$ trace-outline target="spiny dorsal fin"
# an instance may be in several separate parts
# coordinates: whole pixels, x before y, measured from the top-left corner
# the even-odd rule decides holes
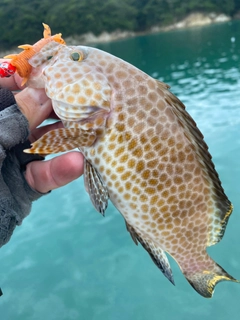
[[[161,89],[170,89],[170,86],[167,84],[159,80],[156,80],[158,85],[160,88]]]

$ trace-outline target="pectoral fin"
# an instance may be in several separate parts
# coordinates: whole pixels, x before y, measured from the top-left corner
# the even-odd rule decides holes
[[[96,210],[102,214],[104,217],[104,214],[108,204],[108,200],[109,196],[107,188],[101,177],[95,168],[85,159],[84,166],[84,179],[85,187]]]
[[[24,150],[24,152],[29,153],[47,154],[56,153],[67,151],[77,148],[83,147],[87,147],[91,146],[94,142],[96,138],[95,132],[91,130],[87,131],[83,130],[79,128],[61,128],[50,131],[45,134],[38,140],[32,144],[32,148]]]
[[[153,261],[156,265],[162,272],[167,279],[173,284],[175,285],[173,276],[171,268],[167,257],[163,250],[159,247],[155,247],[157,246],[149,239],[145,239],[141,236],[139,232],[137,233],[135,229],[129,224],[126,221],[126,227],[136,245],[138,241],[139,241],[143,247],[149,254]]]

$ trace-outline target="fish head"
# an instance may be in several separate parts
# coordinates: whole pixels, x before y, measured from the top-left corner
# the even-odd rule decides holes
[[[51,42],[44,47],[41,51],[34,56],[29,61],[33,68],[29,81],[29,86],[40,86],[45,88],[47,94],[52,101],[53,107],[55,112],[62,121],[69,122],[76,122],[81,123],[84,129],[96,128],[104,124],[110,109],[112,91],[107,78],[102,71],[98,64],[98,60],[96,56],[96,49],[82,46],[68,46],[62,45],[56,42]]]

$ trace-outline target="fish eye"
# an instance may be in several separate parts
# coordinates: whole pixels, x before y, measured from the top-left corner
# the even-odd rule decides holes
[[[74,61],[82,61],[83,59],[83,54],[80,52],[75,52],[71,53],[71,59]]]

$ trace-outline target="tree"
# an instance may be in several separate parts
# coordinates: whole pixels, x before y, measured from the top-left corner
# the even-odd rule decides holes
[[[178,21],[191,12],[211,12],[224,13],[232,16],[240,10],[240,0],[138,0],[60,0],[18,0],[16,5],[16,0],[0,0],[0,18],[2,31],[0,34],[0,45],[2,49],[9,48],[24,43],[34,43],[42,37],[42,30],[41,23],[44,22],[50,25],[53,34],[61,32],[64,37],[83,34],[91,31],[97,35],[104,31],[112,32],[118,29],[122,30],[145,31],[156,25],[162,26],[168,24]]]

